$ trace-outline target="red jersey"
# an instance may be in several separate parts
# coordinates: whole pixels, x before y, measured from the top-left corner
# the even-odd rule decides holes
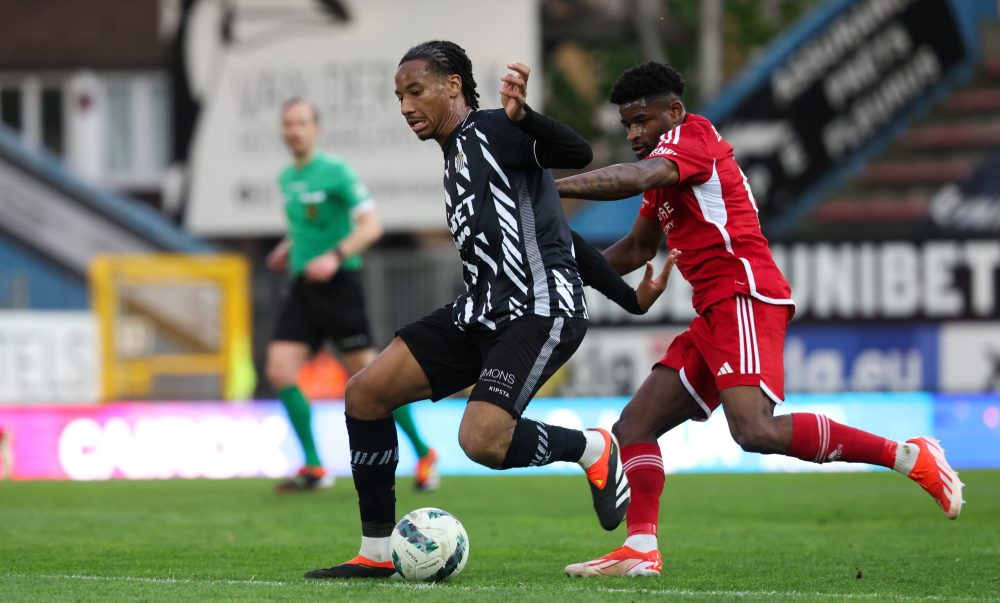
[[[658,221],[666,237],[666,247],[682,250],[676,266],[693,288],[693,306],[699,314],[715,303],[738,294],[748,295],[770,304],[792,305],[791,288],[774,262],[767,240],[761,232],[756,203],[745,176],[734,159],[732,146],[719,134],[709,120],[701,116],[688,113],[682,122],[661,137],[657,146],[647,158],[663,157],[677,164],[680,181],[672,186],[646,191],[639,214],[645,218]]]

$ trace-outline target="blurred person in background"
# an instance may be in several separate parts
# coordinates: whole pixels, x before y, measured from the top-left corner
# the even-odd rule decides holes
[[[285,408],[304,453],[305,463],[296,476],[275,486],[279,492],[311,491],[330,483],[317,452],[312,426],[310,403],[299,388],[297,378],[304,364],[328,339],[338,349],[348,373],[353,376],[375,358],[359,272],[362,253],[383,235],[383,227],[368,189],[344,160],[316,149],[320,129],[318,109],[308,100],[295,98],[285,102],[282,112],[282,137],[292,156],[292,163],[282,171],[279,180],[289,226],[288,234],[265,259],[271,270],[288,270],[293,279],[279,312],[276,327],[267,352],[267,375]],[[422,440],[409,407],[401,407],[393,413],[396,422],[409,438],[418,457],[414,486],[420,491],[438,488],[437,453]]]
[[[683,103],[684,83],[680,73],[665,64],[647,62],[626,70],[613,85],[609,101],[616,104],[631,147],[639,162],[614,165],[556,181],[557,188],[563,196],[595,200],[616,200],[643,194],[643,203],[630,233],[603,252],[610,264],[625,275],[652,259],[663,242],[680,253],[676,266],[693,287],[693,303],[698,314],[683,334],[677,336],[622,412],[613,429],[622,446],[622,462],[634,494],[626,516],[628,535],[623,546],[591,561],[568,565],[566,573],[572,576],[659,576],[662,563],[656,536],[665,471],[657,438],[688,420],[703,421],[721,404],[734,440],[746,451],[790,456],[818,464],[835,461],[872,464],[894,469],[921,485],[952,520],[958,517],[962,506],[962,484],[934,438],[918,437],[902,443],[837,423],[822,415],[801,412],[774,416],[775,406],[784,402],[784,343],[786,326],[794,311],[791,289],[775,263],[757,217],[757,205],[747,180],[734,158],[732,147],[706,118],[687,112]]]

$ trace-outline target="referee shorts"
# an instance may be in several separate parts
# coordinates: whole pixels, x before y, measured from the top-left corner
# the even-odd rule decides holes
[[[272,341],[293,341],[307,344],[312,352],[316,352],[326,340],[330,340],[339,351],[344,353],[372,347],[372,339],[365,309],[365,301],[360,276],[356,270],[343,270],[337,272],[329,281],[316,283],[308,281],[300,276],[293,281],[279,312]]]

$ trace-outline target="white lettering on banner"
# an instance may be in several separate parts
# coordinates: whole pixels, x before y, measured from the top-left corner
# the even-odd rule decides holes
[[[939,330],[924,324],[919,332],[906,334],[906,329],[870,332],[859,323],[837,329],[793,328],[786,340],[784,351],[785,391],[789,393],[806,392],[826,393],[847,391],[870,392],[902,392],[925,391],[931,388],[947,392],[1000,391],[1000,321],[946,322]],[[632,396],[649,375],[652,366],[660,360],[680,328],[653,329],[638,327],[593,327],[569,362],[562,382],[557,391],[559,396]]]
[[[88,312],[13,311],[0,313],[0,402],[21,403],[88,403],[96,401],[99,395],[98,387],[99,367],[96,323],[92,315]]]
[[[869,88],[883,76],[883,72],[888,69],[897,61],[908,56],[912,49],[912,41],[906,29],[897,24],[893,24],[882,34],[871,39],[863,45],[847,60],[823,80],[823,89],[830,106],[837,110],[841,109],[851,97]]]
[[[814,300],[813,311],[818,318],[827,318],[833,315],[842,316],[849,313],[856,297],[851,258],[855,250],[845,247],[836,248],[831,244],[819,244],[814,251],[815,269],[809,272],[815,280],[812,286],[814,290]]]
[[[826,152],[832,160],[838,161],[871,139],[877,131],[892,119],[900,109],[940,78],[942,66],[934,50],[928,47],[920,47],[908,62],[892,73],[875,89],[853,103],[849,110],[824,126],[822,138]]]
[[[947,230],[955,229],[975,233],[988,233],[1000,229],[1000,196],[985,190],[968,197],[957,183],[950,183],[941,188],[930,201],[930,215],[935,223]]]
[[[1000,321],[986,323],[956,323],[946,324],[941,328],[939,354],[939,386],[944,391],[963,392],[1000,391]]]
[[[800,338],[791,336],[786,343],[784,359],[786,380],[785,389],[790,392],[884,391],[918,391],[923,388],[924,364],[920,350],[915,348],[885,349],[872,347],[861,350],[849,364],[843,351],[835,348],[820,348],[807,352],[805,344]]]
[[[963,309],[963,301],[961,295],[953,286],[953,273],[952,268],[958,264],[959,250],[957,246],[944,242],[929,242],[924,246],[923,263],[921,268],[922,280],[924,287],[922,294],[927,315],[931,317],[960,315]]]
[[[829,319],[926,319],[939,320],[996,318],[1000,309],[997,305],[1000,264],[1000,240],[942,241],[918,243],[908,241],[772,244],[773,256],[792,288],[792,296],[796,303],[796,318]],[[694,317],[690,285],[675,271],[663,296],[646,315],[636,316],[629,314],[602,296],[588,296],[592,324],[626,323],[686,323]],[[641,270],[625,277],[633,286],[637,283]],[[653,263],[663,262],[662,254]]]
[[[67,476],[75,480],[102,480],[112,478],[118,470],[123,477],[131,479],[199,478],[221,478],[257,476],[278,477],[286,475],[293,469],[281,450],[281,444],[288,434],[288,423],[280,416],[269,416],[259,420],[251,418],[239,419],[221,416],[211,416],[201,420],[167,416],[142,418],[132,424],[121,418],[111,418],[103,425],[91,418],[81,418],[71,421],[60,434],[58,448],[60,463]]]
[[[973,314],[983,316],[995,315],[997,311],[996,304],[996,279],[997,267],[1000,263],[1000,244],[995,241],[971,241],[965,244],[965,259],[971,270],[971,293]]]
[[[887,243],[883,247],[881,271],[882,275],[881,299],[883,304],[883,311],[886,316],[896,318],[909,316],[916,313],[920,303],[918,286],[920,274],[918,272],[918,258],[911,245],[904,243]]]
[[[858,250],[858,272],[860,292],[858,298],[858,316],[869,319],[877,314],[878,298],[876,284],[879,272],[877,271],[875,262],[876,250],[874,244],[864,243]]]
[[[909,0],[883,0],[874,2],[864,2],[833,21],[820,36],[811,40],[800,49],[773,75],[771,84],[776,101],[786,105],[793,101],[817,79],[827,72],[834,65],[841,63],[846,55],[854,51],[863,40],[909,4]]]

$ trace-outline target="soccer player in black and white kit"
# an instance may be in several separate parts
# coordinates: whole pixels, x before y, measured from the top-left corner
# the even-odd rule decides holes
[[[497,469],[545,465],[557,461],[577,462],[586,471],[599,521],[609,531],[622,522],[630,494],[614,437],[604,429],[577,431],[522,418],[522,413],[537,390],[578,348],[586,331],[587,313],[581,268],[587,281],[627,309],[644,312],[664,289],[672,262],[654,279],[651,264],[636,291],[624,284],[597,251],[570,233],[549,168],[582,168],[592,160],[590,145],[569,127],[531,110],[524,102],[529,68],[513,62],[501,88],[502,109],[480,110],[471,64],[463,49],[452,42],[432,41],[411,48],[401,60],[394,80],[402,114],[419,140],[436,140],[443,150],[446,217],[463,265],[466,292],[450,304],[397,331],[395,338],[373,363],[349,381],[344,399],[354,481],[359,497],[362,537],[359,554],[346,563],[306,573],[307,578],[389,578],[394,572],[388,540],[396,520],[394,478],[399,449],[391,412],[401,405],[428,398],[438,400],[473,385],[459,429],[462,450],[475,462]]]

